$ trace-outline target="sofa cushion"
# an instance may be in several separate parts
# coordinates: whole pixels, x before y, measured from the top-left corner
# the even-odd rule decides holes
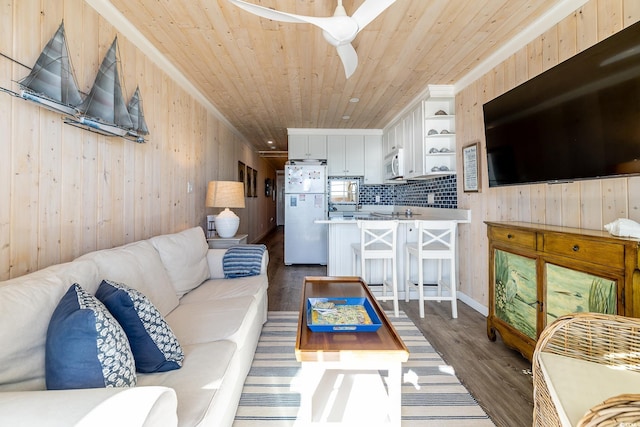
[[[181,347],[173,332],[163,317],[149,300],[142,293],[123,284],[107,280],[103,280],[96,293],[96,297],[103,303],[125,331],[131,347],[135,361],[137,371],[146,373],[155,372],[161,372],[180,368],[184,355]]]
[[[245,321],[255,315],[257,304],[252,297],[240,297],[221,300],[204,301],[187,304],[181,304],[165,318],[180,341],[184,345],[227,339],[236,341],[233,337],[239,333]]]
[[[640,373],[611,366],[586,361],[550,353],[543,352],[540,354],[542,372],[563,426],[575,426],[589,409],[609,398],[622,394],[629,394],[640,393]]]
[[[180,304],[187,304],[197,302],[249,296],[255,299],[261,299],[268,287],[268,280],[267,275],[254,276],[231,279],[211,279],[206,281],[197,288],[185,295],[180,300]]]
[[[95,290],[98,283],[98,269],[92,261],[59,264],[16,278],[0,282],[0,361],[0,391],[15,390],[45,390],[45,343],[49,321],[61,298],[74,282]]]
[[[175,234],[168,234],[154,237],[149,240],[159,253],[178,298],[193,289],[209,278],[209,269],[206,258],[208,246],[204,232],[201,227],[194,227]]]
[[[78,285],[74,283],[62,298],[52,315],[47,333],[45,363],[47,389],[66,389],[133,386],[136,382],[135,363],[127,338],[121,327],[101,302]]]
[[[101,275],[101,279],[107,279],[126,284],[130,287],[136,289],[149,298],[164,317],[178,305],[178,299],[172,286],[170,279],[159,255],[155,248],[147,241],[139,241],[111,249],[100,250],[81,256],[79,260],[92,260],[97,264]]]
[[[228,381],[236,382],[240,381],[244,382],[244,378],[240,378],[233,372],[229,372],[229,366],[234,363],[238,347],[232,342],[223,340],[195,345],[184,345],[185,358],[183,367],[179,370],[150,374],[140,374],[138,378],[138,386],[145,386],[151,385],[168,387],[175,390],[178,400],[178,417],[180,424],[184,426],[211,425],[221,425],[219,419],[211,416],[211,411],[225,412],[229,410],[227,405],[219,408],[218,399],[218,392],[223,382]],[[202,420],[208,420],[205,424]]]

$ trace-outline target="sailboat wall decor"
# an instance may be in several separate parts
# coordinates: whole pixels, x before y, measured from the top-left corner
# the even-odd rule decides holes
[[[76,107],[83,101],[79,90],[68,53],[63,21],[54,35],[44,48],[29,75],[18,82],[21,88],[17,96],[37,104],[52,111],[69,115],[75,115],[79,112]]]
[[[132,120],[124,100],[118,69],[117,50],[117,37],[115,37],[100,66],[96,78],[89,94],[78,107],[80,114],[74,117],[65,118],[65,123],[84,128],[88,130],[109,136],[129,137],[139,139],[138,132],[142,130],[137,128]],[[146,124],[142,116],[144,127],[142,131],[146,130]],[[136,121],[140,121],[140,117],[136,117]],[[139,98],[139,91],[137,97]]]
[[[65,115],[64,123],[109,136],[118,136],[143,144],[149,132],[144,116],[139,86],[127,106],[124,101],[118,68],[119,62],[117,56],[117,36],[113,41],[102,62],[89,95],[83,98],[78,86],[68,52],[63,21],[54,35],[44,48],[28,76],[17,82],[20,87],[20,92],[0,87],[1,91],[34,103],[49,110]]]
[[[148,128],[144,116],[141,97],[139,87],[137,87],[127,107],[131,119],[133,124],[133,129],[127,132],[127,136],[124,138],[130,139],[141,144],[145,142],[144,136],[149,134]]]

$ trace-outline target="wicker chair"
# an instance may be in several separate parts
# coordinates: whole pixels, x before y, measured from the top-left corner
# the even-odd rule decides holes
[[[534,352],[532,364],[534,388],[534,405],[533,424],[537,427],[576,425],[581,427],[604,426],[640,425],[640,393],[640,377],[640,319],[592,313],[578,313],[558,318],[541,333]],[[579,367],[586,362],[611,367],[612,381],[602,381],[602,386],[595,384],[580,389],[582,383],[592,381],[593,378],[575,378],[576,383],[570,385],[581,390],[577,394],[585,403],[584,416],[577,423],[567,422],[568,417],[564,412],[565,408],[557,408],[558,394],[550,382],[548,367],[543,364],[550,359],[544,355],[553,354],[575,359],[575,365]],[[623,389],[607,399],[607,396],[589,404],[589,399],[593,399],[610,387]],[[620,375],[635,376],[637,372],[638,377],[620,381]],[[623,391],[634,388],[635,392]],[[575,419],[576,409],[574,405],[573,411]],[[572,363],[563,359],[565,363]]]

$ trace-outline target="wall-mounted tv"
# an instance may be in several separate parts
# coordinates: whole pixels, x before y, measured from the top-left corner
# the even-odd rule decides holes
[[[562,182],[585,179],[600,178],[640,173],[640,21],[483,105],[489,187],[544,182]]]

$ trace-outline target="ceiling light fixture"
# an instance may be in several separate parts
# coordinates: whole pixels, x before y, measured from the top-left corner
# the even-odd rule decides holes
[[[354,103],[358,103],[360,99],[356,97],[354,97],[350,99],[349,102]]]
[[[350,117],[349,115],[343,115],[342,118],[343,120],[347,120],[351,118]]]

